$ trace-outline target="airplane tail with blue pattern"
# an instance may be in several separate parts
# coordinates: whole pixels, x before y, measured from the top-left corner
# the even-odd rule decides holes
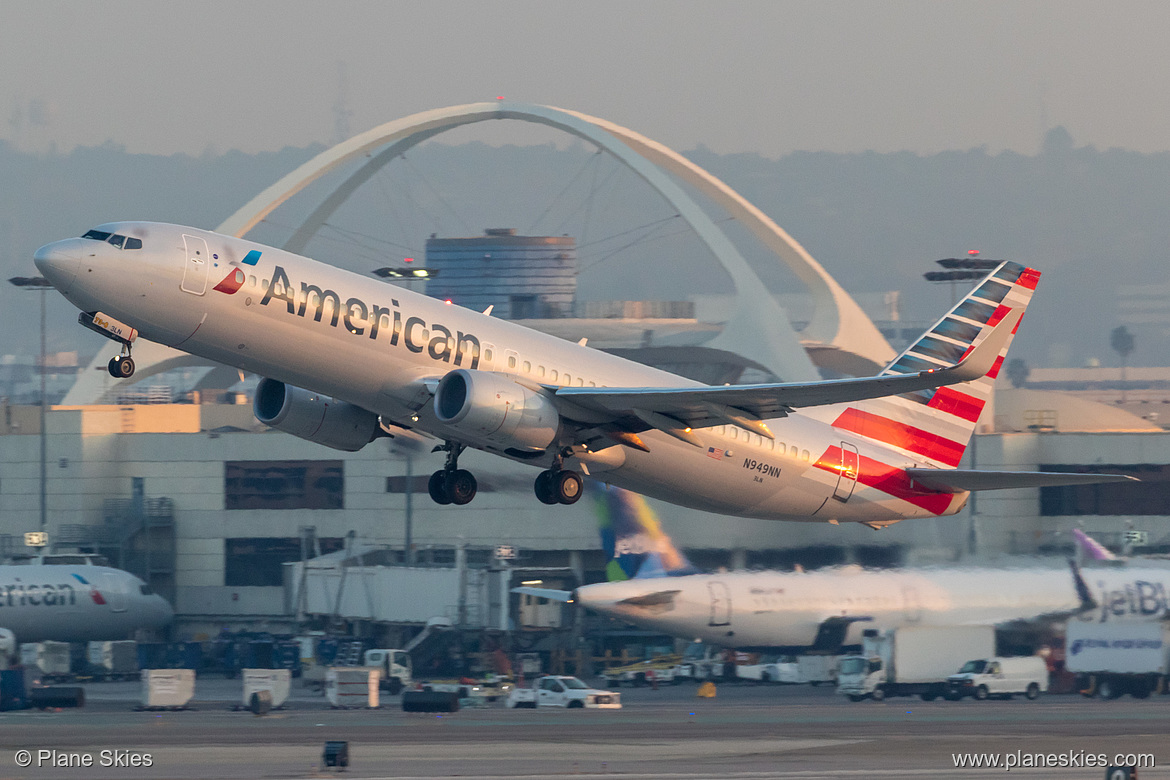
[[[664,531],[653,511],[641,495],[618,488],[590,483],[598,516],[602,547],[607,557],[606,576],[609,581],[699,573],[698,569],[692,565]]]

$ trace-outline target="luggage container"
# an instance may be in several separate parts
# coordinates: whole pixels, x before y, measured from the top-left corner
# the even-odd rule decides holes
[[[336,708],[367,707],[376,709],[379,705],[379,692],[380,670],[363,667],[331,667],[326,671],[325,692],[330,705]]]
[[[170,709],[183,709],[194,696],[195,672],[190,669],[148,669],[141,672],[143,687],[143,707],[149,709],[163,708]]]
[[[30,675],[26,674],[26,670],[22,668],[0,670],[0,711],[7,711],[25,709],[29,707]]]
[[[282,707],[290,695],[291,679],[291,671],[287,669],[242,669],[243,688],[242,704],[245,708],[250,706],[252,694],[264,690],[269,691],[271,695],[271,706],[277,708]]]
[[[46,641],[38,643],[21,643],[21,662],[23,666],[40,672],[44,677],[68,677],[71,673],[71,659],[69,643],[63,642]]]
[[[90,641],[87,647],[87,659],[90,672],[96,676],[106,679],[135,679],[139,671],[137,642],[130,640],[122,641]]]

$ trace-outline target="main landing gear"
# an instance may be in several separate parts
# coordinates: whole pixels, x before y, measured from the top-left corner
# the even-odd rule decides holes
[[[579,474],[572,470],[563,468],[563,454],[557,454],[551,469],[543,471],[537,476],[534,485],[534,491],[539,501],[547,505],[561,504],[568,505],[576,503],[583,493],[583,483]]]
[[[428,484],[428,490],[431,497],[437,504],[444,505],[450,504],[463,505],[470,503],[477,493],[477,483],[474,476],[469,471],[458,468],[458,457],[466,446],[453,442],[448,442],[435,449],[447,451],[447,458],[444,468],[431,474]]]
[[[442,505],[466,505],[473,500],[477,492],[477,481],[470,471],[458,468],[458,458],[466,445],[448,441],[434,450],[447,452],[446,465],[431,475],[428,482],[428,492],[435,503]],[[558,455],[551,469],[543,471],[536,478],[534,488],[537,498],[546,505],[564,504],[569,505],[576,503],[583,493],[583,481],[577,472],[562,467],[562,458]]]
[[[110,375],[118,379],[124,379],[133,376],[135,369],[135,365],[130,353],[129,347],[123,347],[124,354],[113,357],[108,364],[108,371]]]
[[[542,471],[537,477],[534,484],[534,491],[538,499],[543,503],[548,505],[561,504],[570,505],[575,503],[581,496],[583,492],[583,483],[581,478],[575,471],[558,469]]]

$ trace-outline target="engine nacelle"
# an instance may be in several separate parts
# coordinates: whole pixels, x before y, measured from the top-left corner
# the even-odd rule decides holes
[[[378,415],[348,402],[340,401],[265,377],[257,386],[254,402],[254,414],[259,421],[276,429],[335,449],[352,452],[359,450],[376,437],[380,431]]]
[[[466,433],[469,438],[505,448],[532,451],[544,450],[556,441],[560,426],[560,417],[551,400],[546,395],[519,384],[506,376],[478,370],[456,369],[445,375],[440,382],[434,398],[434,409],[439,422]]]

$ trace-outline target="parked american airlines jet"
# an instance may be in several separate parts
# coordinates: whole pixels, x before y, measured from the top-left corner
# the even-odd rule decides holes
[[[869,570],[856,566],[832,567],[810,572],[750,571],[699,573],[666,534],[645,501],[635,494],[611,490],[602,497],[602,545],[607,555],[607,582],[585,585],[569,591],[523,586],[513,592],[575,603],[589,609],[654,631],[734,649],[810,649],[836,652],[844,644],[857,644],[865,628],[884,630],[906,626],[988,626],[1044,628],[1048,623],[1073,618],[1088,622],[1148,621],[1170,619],[1170,568],[1154,566],[1090,569],[1032,566],[1012,568],[973,567]]]
[[[337,449],[353,451],[398,428],[414,428],[443,439],[448,461],[430,477],[430,494],[437,503],[467,504],[476,494],[475,476],[458,465],[459,454],[469,446],[542,467],[534,491],[544,504],[575,503],[582,491],[581,472],[667,501],[720,513],[772,519],[861,522],[876,528],[910,517],[953,515],[965,505],[970,490],[1117,480],[1122,476],[981,472],[956,469],[1040,274],[1011,262],[1004,264],[877,377],[816,382],[712,387],[260,244],[188,227],[144,222],[103,224],[80,237],[48,244],[35,253],[36,266],[81,311],[80,322],[122,344],[124,353],[109,362],[116,376],[132,375],[131,346],[137,335],[266,377],[255,392],[256,417],[273,427]]]
[[[149,590],[145,583],[127,571],[96,565],[43,565],[35,560],[26,565],[0,565],[0,629],[14,634],[16,642],[110,640],[125,639],[139,629],[158,629],[170,624],[174,611],[165,599]]]

